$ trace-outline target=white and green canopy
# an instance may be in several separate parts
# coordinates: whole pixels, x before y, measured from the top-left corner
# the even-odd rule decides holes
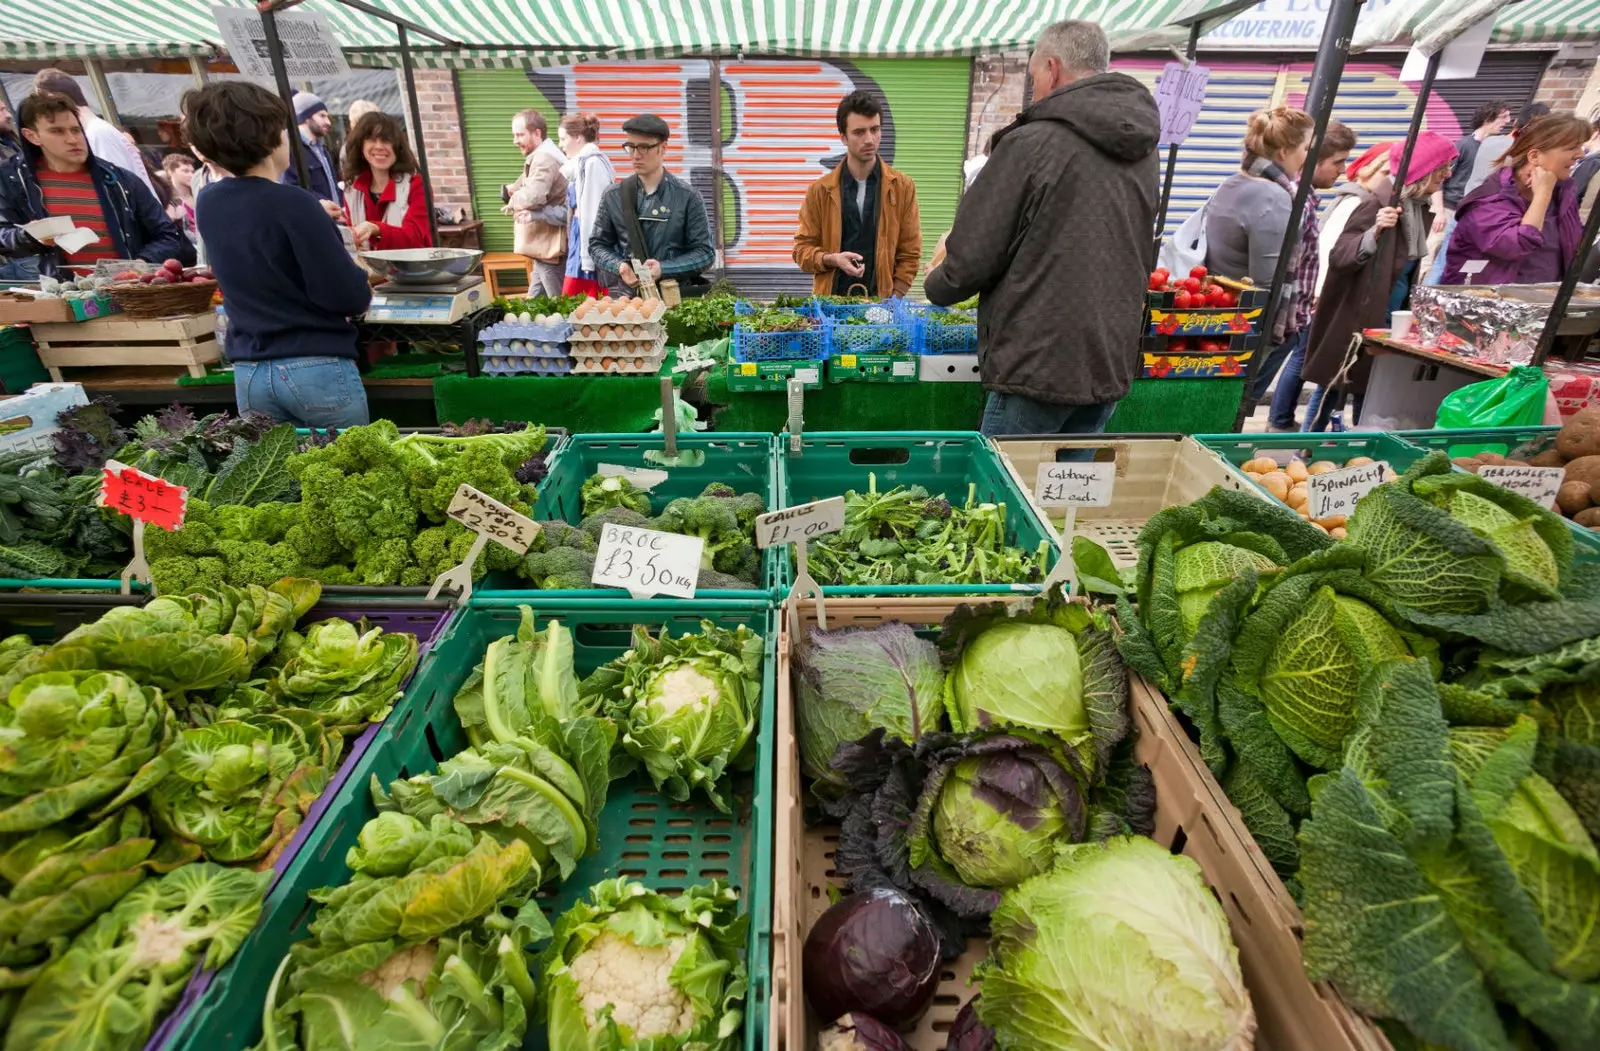
[[[467,67],[570,64],[593,59],[660,58],[692,55],[905,57],[971,54],[1028,47],[1042,27],[1064,18],[1084,18],[1104,25],[1116,50],[1126,51],[1185,42],[1193,21],[1208,29],[1251,5],[1251,0],[875,0],[589,0],[561,4],[535,0],[367,0],[374,5],[456,42],[446,46],[413,32],[409,38],[418,66]],[[0,0],[0,57],[36,59],[211,55],[220,49],[220,34],[209,9],[214,5],[254,7],[245,0]],[[396,65],[399,61],[395,28],[390,23],[330,0],[309,0],[296,8],[325,15],[353,65]]]
[[[1358,25],[1352,39],[1351,51],[1358,52],[1380,47],[1412,45],[1430,56],[1486,17],[1495,17],[1490,43],[1506,44],[1571,43],[1600,39],[1600,0],[1411,0],[1394,0],[1386,7],[1367,16]]]

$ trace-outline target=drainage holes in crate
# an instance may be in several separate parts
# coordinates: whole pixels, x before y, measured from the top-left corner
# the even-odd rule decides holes
[[[673,844],[682,843],[688,843],[692,841],[693,837],[688,835],[680,834],[672,834],[662,837],[664,842]]]
[[[657,822],[653,819],[632,818],[628,822],[631,827],[652,828]]]
[[[1247,926],[1254,926],[1248,911],[1244,908],[1235,894],[1230,891],[1229,897],[1233,905],[1233,911],[1235,915],[1243,919]]]
[[[646,870],[630,868],[619,870],[618,875],[624,877],[642,879],[647,875]]]
[[[322,848],[318,854],[318,861],[325,860],[340,840],[344,826],[344,820],[340,819],[333,827],[330,835],[325,838]]]
[[[689,875],[686,869],[664,869],[659,872],[659,878],[668,879],[678,879],[685,878]]]
[[[890,448],[852,448],[849,453],[849,462],[854,465],[900,465],[908,463],[910,458],[910,450],[901,446]]]
[[[667,824],[671,827],[678,828],[684,828],[693,827],[694,823],[692,820],[685,818],[672,818],[667,820]]]
[[[730,856],[729,852],[723,851],[704,851],[701,856],[703,860],[711,861],[714,860],[727,860]]]
[[[1187,832],[1181,825],[1176,828],[1169,850],[1174,855],[1180,855],[1183,853],[1187,843]]]
[[[291,929],[299,929],[308,919],[311,914],[319,904],[308,897],[294,919]]]
[[[661,855],[662,859],[672,861],[688,860],[690,856],[687,851],[664,851]]]
[[[442,763],[446,757],[446,753],[441,747],[435,735],[434,728],[431,724],[425,727],[425,737],[430,752],[436,761]]]
[[[648,844],[653,842],[653,837],[645,835],[640,835],[634,834],[625,837],[625,841],[629,843],[635,843]]]
[[[699,873],[700,879],[727,879],[730,873],[725,869],[700,869]]]
[[[711,818],[704,823],[709,827],[718,828],[731,827],[733,821],[729,818]]]
[[[938,1006],[954,1006],[959,1007],[962,1003],[961,997],[949,994],[939,994],[935,996],[933,1003]]]
[[[946,970],[941,972],[940,977],[940,982],[952,982],[956,981],[957,977],[956,973],[952,970]]]
[[[716,843],[728,843],[731,839],[730,835],[722,834],[708,834],[702,837],[703,841],[709,844]]]
[[[632,809],[638,811],[653,811],[659,809],[659,804],[646,802],[636,802],[632,804]]]
[[[650,856],[648,852],[632,851],[624,851],[621,855],[621,859],[627,861],[643,861],[648,860]]]

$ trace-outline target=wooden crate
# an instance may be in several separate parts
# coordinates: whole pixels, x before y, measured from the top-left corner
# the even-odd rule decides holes
[[[114,317],[72,324],[35,324],[32,328],[40,360],[56,383],[63,380],[61,368],[174,365],[185,367],[191,376],[199,378],[206,374],[205,365],[221,361],[220,348],[215,338],[216,315],[210,311],[198,314],[154,320]]]

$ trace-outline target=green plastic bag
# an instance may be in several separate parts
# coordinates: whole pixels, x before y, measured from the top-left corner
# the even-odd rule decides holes
[[[1441,402],[1436,419],[1435,430],[1457,430],[1540,425],[1543,421],[1549,382],[1542,370],[1529,366],[1512,367],[1505,377],[1470,384],[1447,394]],[[1471,456],[1481,451],[1501,451],[1505,443],[1452,446],[1449,452],[1452,457]]]

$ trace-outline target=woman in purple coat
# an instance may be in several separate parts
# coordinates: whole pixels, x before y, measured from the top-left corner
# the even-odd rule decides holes
[[[1488,264],[1470,279],[1472,284],[1485,285],[1520,283],[1559,282],[1572,264],[1582,232],[1578,198],[1570,175],[1592,130],[1588,122],[1574,116],[1553,114],[1535,119],[1518,132],[1510,149],[1500,158],[1496,170],[1459,205],[1447,255],[1447,268],[1441,283],[1448,285],[1468,283],[1462,266],[1479,260]]]

